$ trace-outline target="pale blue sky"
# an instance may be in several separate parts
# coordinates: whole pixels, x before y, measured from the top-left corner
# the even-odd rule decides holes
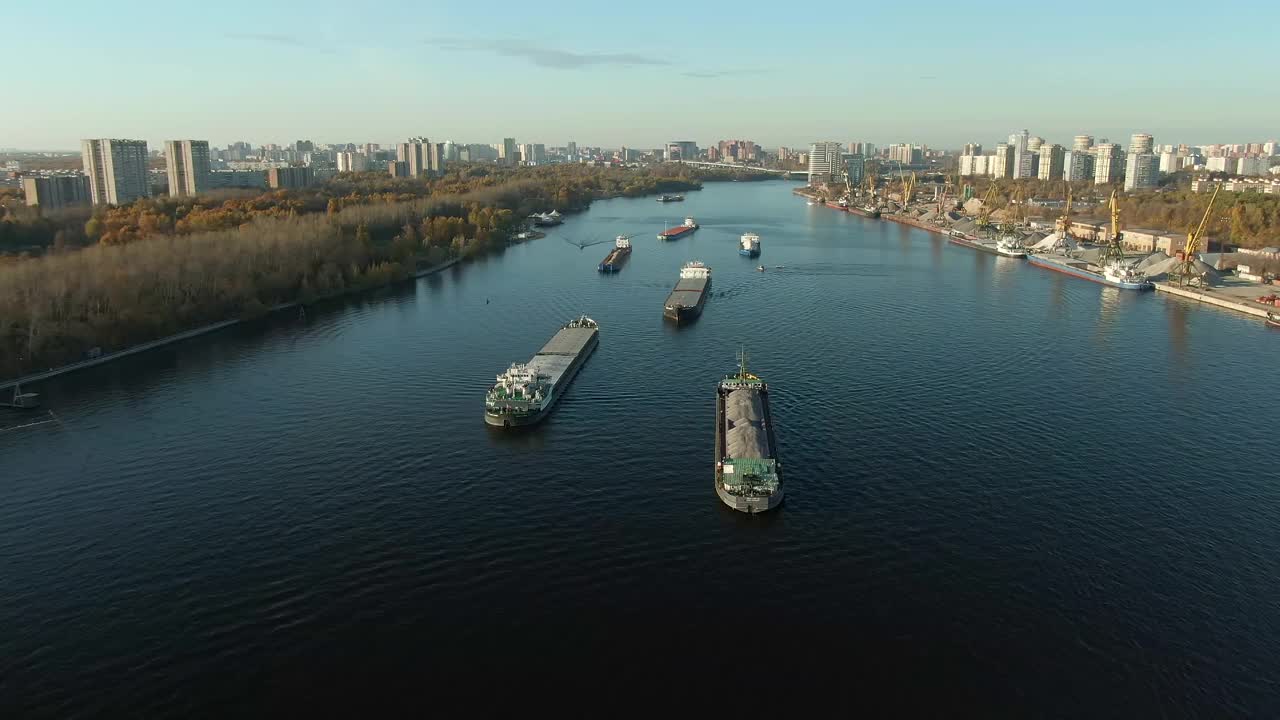
[[[750,138],[769,146],[800,145],[820,139],[923,143],[948,148],[973,140],[989,145],[1024,127],[1052,141],[1067,143],[1076,132],[1120,138],[1136,131],[1152,132],[1158,143],[1249,142],[1280,137],[1280,99],[1273,46],[1280,10],[1275,1],[1083,0],[1055,3],[935,0],[865,4],[819,0],[800,3],[568,2],[352,0],[183,2],[179,0],[7,2],[2,14],[10,67],[0,97],[0,147],[75,149],[81,137],[194,138],[215,142],[393,142],[413,134],[465,142],[495,142],[505,135],[532,142],[651,147],[672,139]]]

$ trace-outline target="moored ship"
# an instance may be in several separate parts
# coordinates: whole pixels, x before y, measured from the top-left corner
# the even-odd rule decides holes
[[[1032,254],[1027,257],[1029,263],[1040,267],[1098,283],[1128,290],[1152,290],[1155,286],[1146,279],[1145,273],[1122,261],[1111,262],[1104,267],[1100,268],[1084,260],[1057,253]]]
[[[777,507],[783,500],[783,482],[769,403],[769,389],[767,383],[747,370],[745,352],[739,356],[739,367],[736,373],[727,376],[718,384],[716,406],[715,489],[719,498],[732,509],[748,513],[763,512]]]
[[[658,234],[658,239],[663,240],[674,240],[696,231],[699,227],[693,217],[686,217],[681,225],[670,228]]]
[[[760,239],[758,235],[749,231],[741,236],[739,254],[748,257],[758,257],[760,254]]]
[[[699,261],[691,261],[682,267],[679,280],[664,304],[664,317],[680,323],[691,321],[700,315],[711,285],[711,269]]]
[[[876,205],[868,204],[861,206],[856,206],[851,204],[847,208],[848,212],[872,219],[877,219],[881,217],[881,211]]]
[[[598,323],[584,315],[565,324],[542,349],[526,363],[513,363],[505,373],[496,376],[496,382],[486,395],[484,420],[488,425],[499,427],[510,427],[531,425],[543,419],[560,399],[586,359],[598,346]]]
[[[1006,234],[999,238],[996,243],[995,248],[997,253],[1006,257],[1021,258],[1027,257],[1027,251],[1020,237],[1013,234]]]
[[[611,273],[618,272],[621,268],[622,263],[627,259],[632,251],[630,236],[620,235],[615,240],[615,246],[599,265],[598,270],[603,273]]]

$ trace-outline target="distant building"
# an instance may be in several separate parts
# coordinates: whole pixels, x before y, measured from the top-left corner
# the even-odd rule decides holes
[[[1126,162],[1124,188],[1127,191],[1155,188],[1158,184],[1159,176],[1159,161],[1156,155],[1149,152],[1141,153],[1133,152],[1128,155]]]
[[[1014,178],[1016,159],[1016,148],[1010,144],[1001,143],[996,146],[995,152],[991,161],[990,174],[997,179]]]
[[[877,156],[877,148],[874,144],[863,142],[863,154],[865,158],[872,158]]]
[[[990,174],[990,160],[995,156],[981,155],[961,155],[958,160],[958,171],[960,176],[985,176]]]
[[[1094,180],[1095,184],[1111,184],[1119,181],[1123,174],[1123,154],[1121,149],[1118,145],[1110,143],[1102,143],[1094,146],[1095,158],[1095,165]]]
[[[42,211],[53,211],[69,207],[91,205],[92,198],[89,179],[85,174],[47,177],[26,177],[22,179],[22,184],[26,205],[40,207]]]
[[[288,168],[273,168],[267,171],[267,178],[268,186],[273,189],[294,189],[310,186],[314,180],[313,170],[308,167],[290,167]]]
[[[1137,133],[1132,135],[1129,148],[1129,153],[1134,154],[1152,154],[1154,142],[1152,135],[1144,133]]]
[[[859,186],[863,181],[865,177],[865,158],[860,154],[851,153],[843,155],[842,159],[845,175],[849,183],[855,187]]]
[[[398,144],[396,160],[407,163],[409,177],[427,177],[433,169],[432,164],[432,157],[434,153],[434,147],[426,137],[410,138],[407,142]]]
[[[979,156],[983,154],[983,146],[979,143],[968,143],[964,145],[962,156]]]
[[[502,142],[497,148],[498,155],[497,160],[501,163],[507,165],[515,165],[517,162],[518,149],[514,138],[504,138]]]
[[[361,153],[347,151],[337,153],[337,168],[338,172],[365,172],[368,168],[368,155]]]
[[[165,154],[166,158],[169,195],[173,197],[192,196],[207,190],[210,170],[210,150],[208,141],[198,140],[173,140],[165,142]]]
[[[1064,154],[1063,169],[1063,178],[1068,181],[1085,181],[1094,179],[1095,156],[1091,148],[1082,150],[1073,150]]]
[[[88,177],[90,185],[90,194],[93,204],[105,204],[122,205],[150,195],[148,176],[148,159],[147,142],[140,140],[114,139],[82,139],[82,156],[84,172]]]
[[[1025,129],[1019,133],[1010,134],[1008,145],[1013,148],[1013,156],[1012,167],[1008,176],[1015,179],[1033,177],[1033,165],[1032,156],[1029,152],[1030,137],[1028,131]]]
[[[391,177],[400,177],[405,178],[410,177],[408,163],[404,161],[387,161],[387,171]]]
[[[808,156],[808,180],[810,185],[820,182],[830,181],[838,170],[841,157],[841,144],[837,142],[816,142],[811,144]]]
[[[243,188],[261,189],[267,187],[267,172],[263,170],[226,170],[210,172],[207,177],[207,188],[211,190],[216,189]]]
[[[1063,146],[1056,144],[1041,144],[1039,151],[1039,164],[1037,177],[1041,180],[1056,180],[1064,178],[1064,168],[1065,152]]]
[[[697,144],[693,141],[673,141],[668,143],[666,150],[666,158],[670,161],[687,161],[696,160],[698,156]]]
[[[1045,141],[1042,137],[1036,136],[1032,136],[1028,138],[1027,145],[1027,150],[1032,153],[1039,153],[1040,148],[1044,145]]]
[[[1088,151],[1094,146],[1094,137],[1090,135],[1076,135],[1073,140],[1072,151]]]
[[[1261,176],[1267,174],[1270,167],[1269,158],[1260,156],[1245,156],[1237,159],[1236,174],[1244,176]]]

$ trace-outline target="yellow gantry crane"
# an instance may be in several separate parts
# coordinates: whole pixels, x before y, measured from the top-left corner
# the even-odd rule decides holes
[[[902,193],[902,204],[904,208],[911,202],[917,182],[916,174],[913,170],[909,179],[905,175],[902,179],[903,184]]]
[[[1110,197],[1109,204],[1111,223],[1111,230],[1107,245],[1105,246],[1099,259],[1099,265],[1106,267],[1109,263],[1123,261],[1124,255],[1122,241],[1122,234],[1120,230],[1120,210],[1117,192],[1113,190]]]
[[[993,180],[982,199],[982,203],[976,225],[981,228],[987,228],[990,224],[990,218],[994,203],[996,199],[998,191],[998,183]]]
[[[1180,285],[1186,286],[1194,279],[1198,279],[1194,264],[1213,205],[1221,188],[1221,183],[1215,189],[1199,225],[1193,230],[1189,230],[1187,240],[1183,252],[1183,260],[1173,275],[1177,277]]]

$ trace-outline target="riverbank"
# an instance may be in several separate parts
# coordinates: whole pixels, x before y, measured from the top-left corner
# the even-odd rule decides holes
[[[254,321],[271,314],[320,302],[392,286],[400,282],[424,277],[440,272],[461,262],[462,258],[455,258],[426,269],[414,272],[402,280],[330,294],[308,300],[280,304],[269,309],[267,313],[259,317],[229,319],[101,355],[97,357],[8,380],[0,380],[0,390],[7,390],[19,385],[33,383],[102,365],[142,353],[213,333],[223,329]]]

